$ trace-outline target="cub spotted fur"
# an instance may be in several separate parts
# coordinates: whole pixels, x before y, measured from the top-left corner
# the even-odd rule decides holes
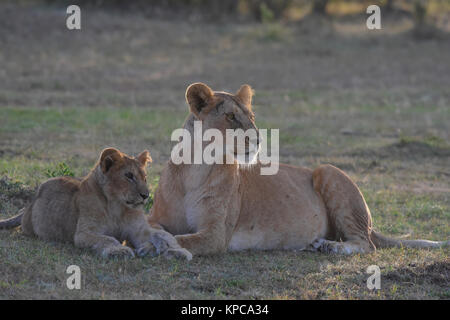
[[[154,228],[163,228],[173,234],[181,246],[198,255],[223,252],[227,250],[262,249],[305,249],[347,254],[372,251],[379,247],[403,246],[418,247],[439,247],[449,243],[424,240],[398,240],[385,237],[373,230],[370,211],[359,189],[344,172],[331,165],[323,165],[314,170],[281,164],[276,175],[260,175],[261,163],[252,166],[240,165],[235,153],[235,164],[174,164],[170,159],[161,175],[149,221]],[[186,99],[191,112],[183,126],[193,135],[194,121],[202,121],[202,130],[219,129],[225,137],[225,129],[256,129],[251,104],[253,91],[248,85],[243,85],[235,95],[223,92],[214,92],[206,84],[194,83],[187,88]],[[253,154],[260,143],[248,141],[246,154]]]
[[[74,243],[77,247],[90,248],[94,250],[103,257],[122,256],[127,257],[134,257],[135,253],[130,247],[120,244],[125,240],[133,246],[140,257],[154,251],[165,255],[183,257],[189,260],[193,257],[186,249],[181,248],[170,234],[161,230],[152,229],[148,224],[143,214],[142,205],[149,196],[149,192],[146,182],[146,164],[152,161],[148,151],[144,151],[135,158],[130,157],[114,148],[108,148],[103,150],[97,163],[88,175],[81,179],[69,177],[52,178],[41,184],[32,203],[21,211],[17,216],[0,222],[0,228],[11,228],[21,225],[24,233],[47,240],[66,241]]]

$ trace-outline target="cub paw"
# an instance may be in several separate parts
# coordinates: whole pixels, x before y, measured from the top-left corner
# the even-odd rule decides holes
[[[178,248],[180,249],[168,249],[163,255],[168,258],[170,259],[174,258],[188,261],[192,260],[192,254],[187,250],[183,248]]]
[[[136,257],[132,249],[128,247],[124,246],[114,246],[112,247],[108,247],[104,249],[101,255],[105,258],[121,258],[126,259],[132,258]]]
[[[174,237],[170,234],[164,231],[158,231],[153,234],[152,235],[150,240],[153,245],[155,246],[157,254],[161,254],[165,252],[169,249],[177,249],[181,248]]]

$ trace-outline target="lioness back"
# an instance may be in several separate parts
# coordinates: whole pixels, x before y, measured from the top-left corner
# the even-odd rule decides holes
[[[78,211],[75,206],[75,198],[80,186],[80,180],[70,177],[53,178],[43,183],[39,188],[35,200],[32,204],[30,210],[26,210],[22,221],[22,225],[24,232],[30,235],[36,235],[41,238],[49,240],[69,241],[73,241],[78,219]]]

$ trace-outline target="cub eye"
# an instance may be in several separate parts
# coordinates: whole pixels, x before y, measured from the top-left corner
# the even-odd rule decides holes
[[[133,180],[134,180],[134,176],[133,173],[129,172],[128,172],[126,173],[125,174],[125,175],[128,179]]]
[[[228,120],[232,121],[236,119],[234,113],[227,113],[226,116]]]

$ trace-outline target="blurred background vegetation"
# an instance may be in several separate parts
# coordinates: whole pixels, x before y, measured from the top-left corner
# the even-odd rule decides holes
[[[375,4],[381,7],[383,15],[398,16],[402,18],[411,17],[414,22],[414,34],[419,37],[429,37],[440,31],[435,28],[444,29],[449,25],[450,1],[446,0],[150,0],[134,0],[130,1],[120,0],[80,0],[76,1],[68,0],[0,0],[0,2],[12,2],[24,5],[33,5],[40,4],[60,7],[76,3],[80,6],[124,11],[138,11],[150,17],[155,17],[194,20],[201,20],[207,22],[220,22],[231,21],[235,23],[248,21],[265,23],[280,22],[296,22],[311,16],[323,19],[330,19],[366,15],[366,9],[370,4]]]
[[[125,10],[137,10],[144,11],[148,14],[169,16],[181,13],[213,20],[222,18],[240,20],[249,20],[260,21],[277,20],[296,21],[309,14],[317,14],[329,17],[365,13],[366,8],[372,4],[379,5],[385,14],[394,12],[413,15],[417,20],[418,24],[422,23],[430,16],[442,15],[450,11],[450,1],[446,0],[150,0],[134,0],[130,1],[120,0],[18,0],[12,2],[26,5],[39,3],[60,6],[65,6],[76,3],[81,6],[98,7]],[[4,0],[1,2],[7,2],[12,0]]]

